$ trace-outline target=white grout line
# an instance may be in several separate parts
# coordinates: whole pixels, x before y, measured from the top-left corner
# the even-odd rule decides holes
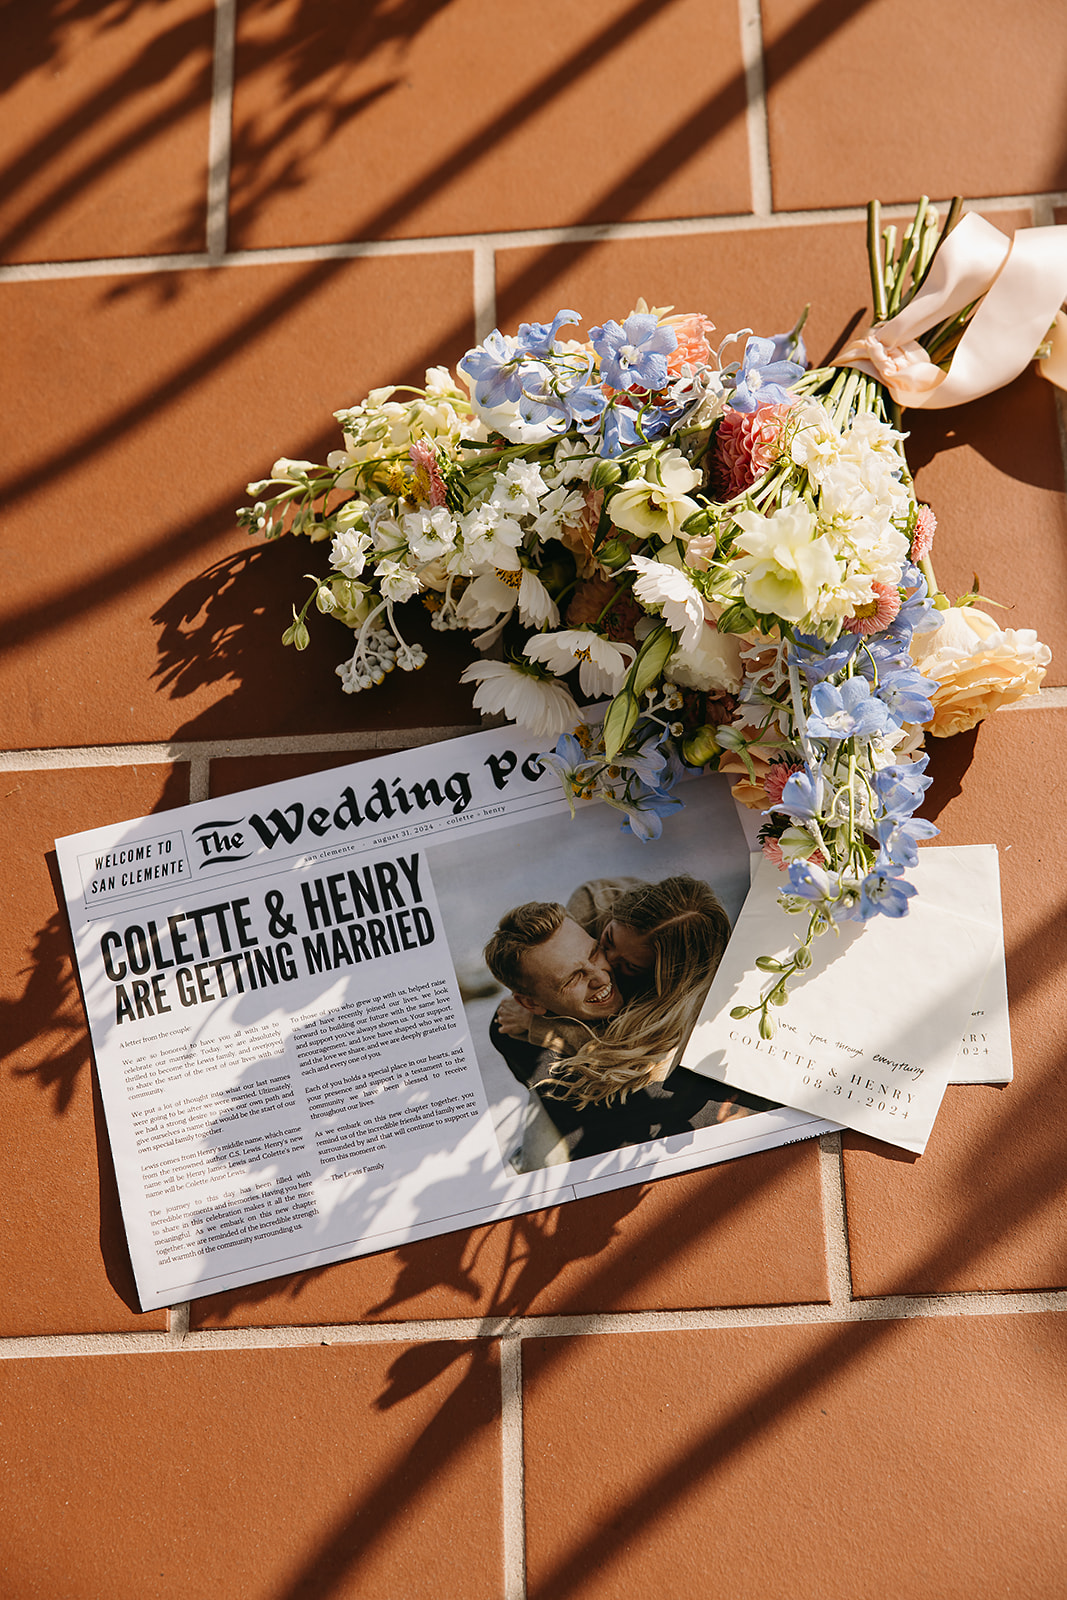
[[[649,1333],[702,1332],[794,1326],[825,1326],[882,1321],[923,1320],[1054,1313],[1067,1316],[1067,1288],[1028,1291],[893,1295],[854,1300],[842,1305],[814,1303],[665,1311],[611,1312],[568,1315],[412,1321],[190,1331],[16,1336],[0,1339],[0,1359],[54,1358],[178,1352],[191,1354],[230,1350],[303,1348],[312,1345],[404,1344],[499,1339],[504,1344],[527,1338],[572,1338]]]
[[[500,1342],[502,1485],[504,1600],[525,1600],[526,1595],[523,1439],[521,1341],[518,1337],[505,1337]]]
[[[206,778],[208,765],[213,760],[247,756],[308,755],[406,749],[436,743],[482,731],[484,723],[441,727],[387,728],[328,734],[288,735],[196,741],[176,741],[130,745],[107,745],[0,751],[0,772],[84,769],[189,762],[192,799],[207,798]],[[998,709],[997,714],[1039,712],[1067,709],[1067,687],[1051,687]]]
[[[191,1302],[181,1302],[169,1308],[168,1315],[168,1335],[171,1340],[183,1340],[189,1331],[190,1325]]]
[[[237,757],[289,754],[308,755],[412,748],[481,731],[481,724],[441,727],[387,728],[318,735],[293,735],[195,741],[176,741],[130,745],[107,745],[0,752],[0,772],[92,768],[190,761],[196,771],[200,762]]]
[[[210,758],[202,753],[195,753],[189,759],[189,804],[195,804],[210,798]]]
[[[491,244],[481,241],[475,245],[473,252],[473,292],[475,319],[475,340],[481,342],[495,329],[497,316],[496,303],[496,271],[495,252]]]
[[[847,1215],[842,1156],[842,1133],[825,1133],[817,1139],[826,1251],[827,1275],[831,1306],[839,1310],[851,1306],[853,1298],[849,1251]]]
[[[102,258],[79,261],[20,263],[0,266],[0,283],[213,269],[295,264],[469,251],[485,248],[493,251],[574,243],[694,236],[757,231],[776,231],[866,221],[866,207],[855,206],[756,215],[751,213],[582,225],[469,235],[448,235],[234,251],[217,258],[205,252]],[[1067,205],[1067,191],[1042,193],[967,197],[967,207],[992,212],[1045,205],[1050,207]],[[914,205],[899,204],[882,207],[884,219],[911,217]],[[943,215],[947,202],[941,199],[936,205]]]
[[[746,96],[746,121],[749,155],[751,200],[753,213],[762,220],[770,219],[773,208],[772,173],[769,146],[761,9],[760,0],[739,0],[739,14],[742,60],[744,65]]]
[[[227,239],[231,156],[236,12],[236,0],[216,0],[212,94],[210,111],[206,211],[206,237],[207,255],[214,261],[222,260],[226,252]]]

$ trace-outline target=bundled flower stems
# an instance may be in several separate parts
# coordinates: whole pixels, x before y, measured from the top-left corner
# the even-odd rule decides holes
[[[325,557],[283,641],[304,648],[311,606],[353,631],[353,652],[337,669],[345,692],[367,691],[393,669],[416,670],[427,654],[407,637],[405,605],[425,605],[437,630],[468,629],[487,657],[464,670],[480,711],[503,714],[545,740],[544,758],[572,797],[601,797],[640,838],[655,837],[679,802],[673,787],[687,768],[712,768],[736,775],[735,796],[764,814],[760,843],[782,870],[781,905],[801,919],[791,961],[763,960],[763,992],[735,1015],[757,1014],[766,1038],[793,976],[810,965],[812,938],[843,920],[906,915],[917,846],[938,830],[915,815],[928,784],[922,735],[955,733],[1039,687],[1051,654],[1030,629],[1003,629],[967,595],[955,607],[939,592],[930,559],[936,516],[917,500],[902,445],[901,405],[956,403],[951,357],[963,340],[983,337],[963,225],[990,226],[951,207],[944,232],[925,200],[898,241],[870,207],[869,247],[876,325],[830,367],[808,370],[801,328],[769,338],[745,329],[719,339],[706,315],[645,306],[572,338],[582,319],[573,310],[487,338],[458,362],[458,377],[434,367],[422,389],[381,388],[338,416],[345,442],[324,464],[280,459],[239,516],[254,532],[305,534]],[[1021,371],[1053,319],[1027,302],[1012,360]],[[611,698],[602,721],[580,707]]]

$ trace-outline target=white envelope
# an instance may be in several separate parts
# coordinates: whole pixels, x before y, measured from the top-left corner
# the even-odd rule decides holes
[[[999,953],[1002,949],[998,862],[995,845],[961,847],[925,847],[907,877],[917,890],[905,919],[874,917],[867,924],[848,923],[814,941],[812,967],[793,981],[787,1005],[771,1010],[779,1028],[771,1041],[760,1038],[758,1013],[740,1022],[730,1017],[731,1008],[756,1002],[769,978],[754,968],[759,955],[789,960],[803,919],[785,914],[776,901],[783,877],[769,860],[761,862],[730,942],[682,1060],[690,1069],[919,1153],[924,1149],[946,1086],[970,1058],[959,1054],[970,1033],[991,1033],[975,1025],[975,1011],[997,1009]]]

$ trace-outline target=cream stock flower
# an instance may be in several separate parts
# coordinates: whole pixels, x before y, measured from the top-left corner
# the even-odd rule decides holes
[[[822,586],[836,585],[842,574],[828,542],[818,534],[818,520],[802,501],[776,509],[770,517],[751,511],[739,511],[734,519],[743,531],[735,542],[743,554],[734,563],[744,577],[744,600],[758,613],[797,622],[811,615],[818,616],[817,605]]]
[[[741,640],[738,636],[720,633],[712,621],[707,620],[693,649],[679,649],[671,659],[667,672],[670,679],[680,687],[694,689],[702,692],[723,691],[736,694],[741,686]]]
[[[970,606],[950,608],[940,613],[939,629],[913,637],[912,655],[919,672],[939,685],[931,696],[935,714],[926,731],[941,737],[969,730],[992,711],[1039,691],[1052,652],[1038,640],[1034,629],[1000,630],[988,614]]]

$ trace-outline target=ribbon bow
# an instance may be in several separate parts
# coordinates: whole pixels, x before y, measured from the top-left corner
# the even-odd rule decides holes
[[[882,382],[900,407],[942,409],[976,399],[1012,381],[1025,368],[1054,325],[1051,354],[1040,363],[1043,376],[1067,389],[1067,319],[1058,309],[1067,296],[1067,225],[1019,230],[1012,239],[974,213],[966,215],[941,244],[924,283],[905,308],[849,345],[832,364],[853,367]],[[935,365],[919,341],[922,334],[979,300],[946,371]]]

